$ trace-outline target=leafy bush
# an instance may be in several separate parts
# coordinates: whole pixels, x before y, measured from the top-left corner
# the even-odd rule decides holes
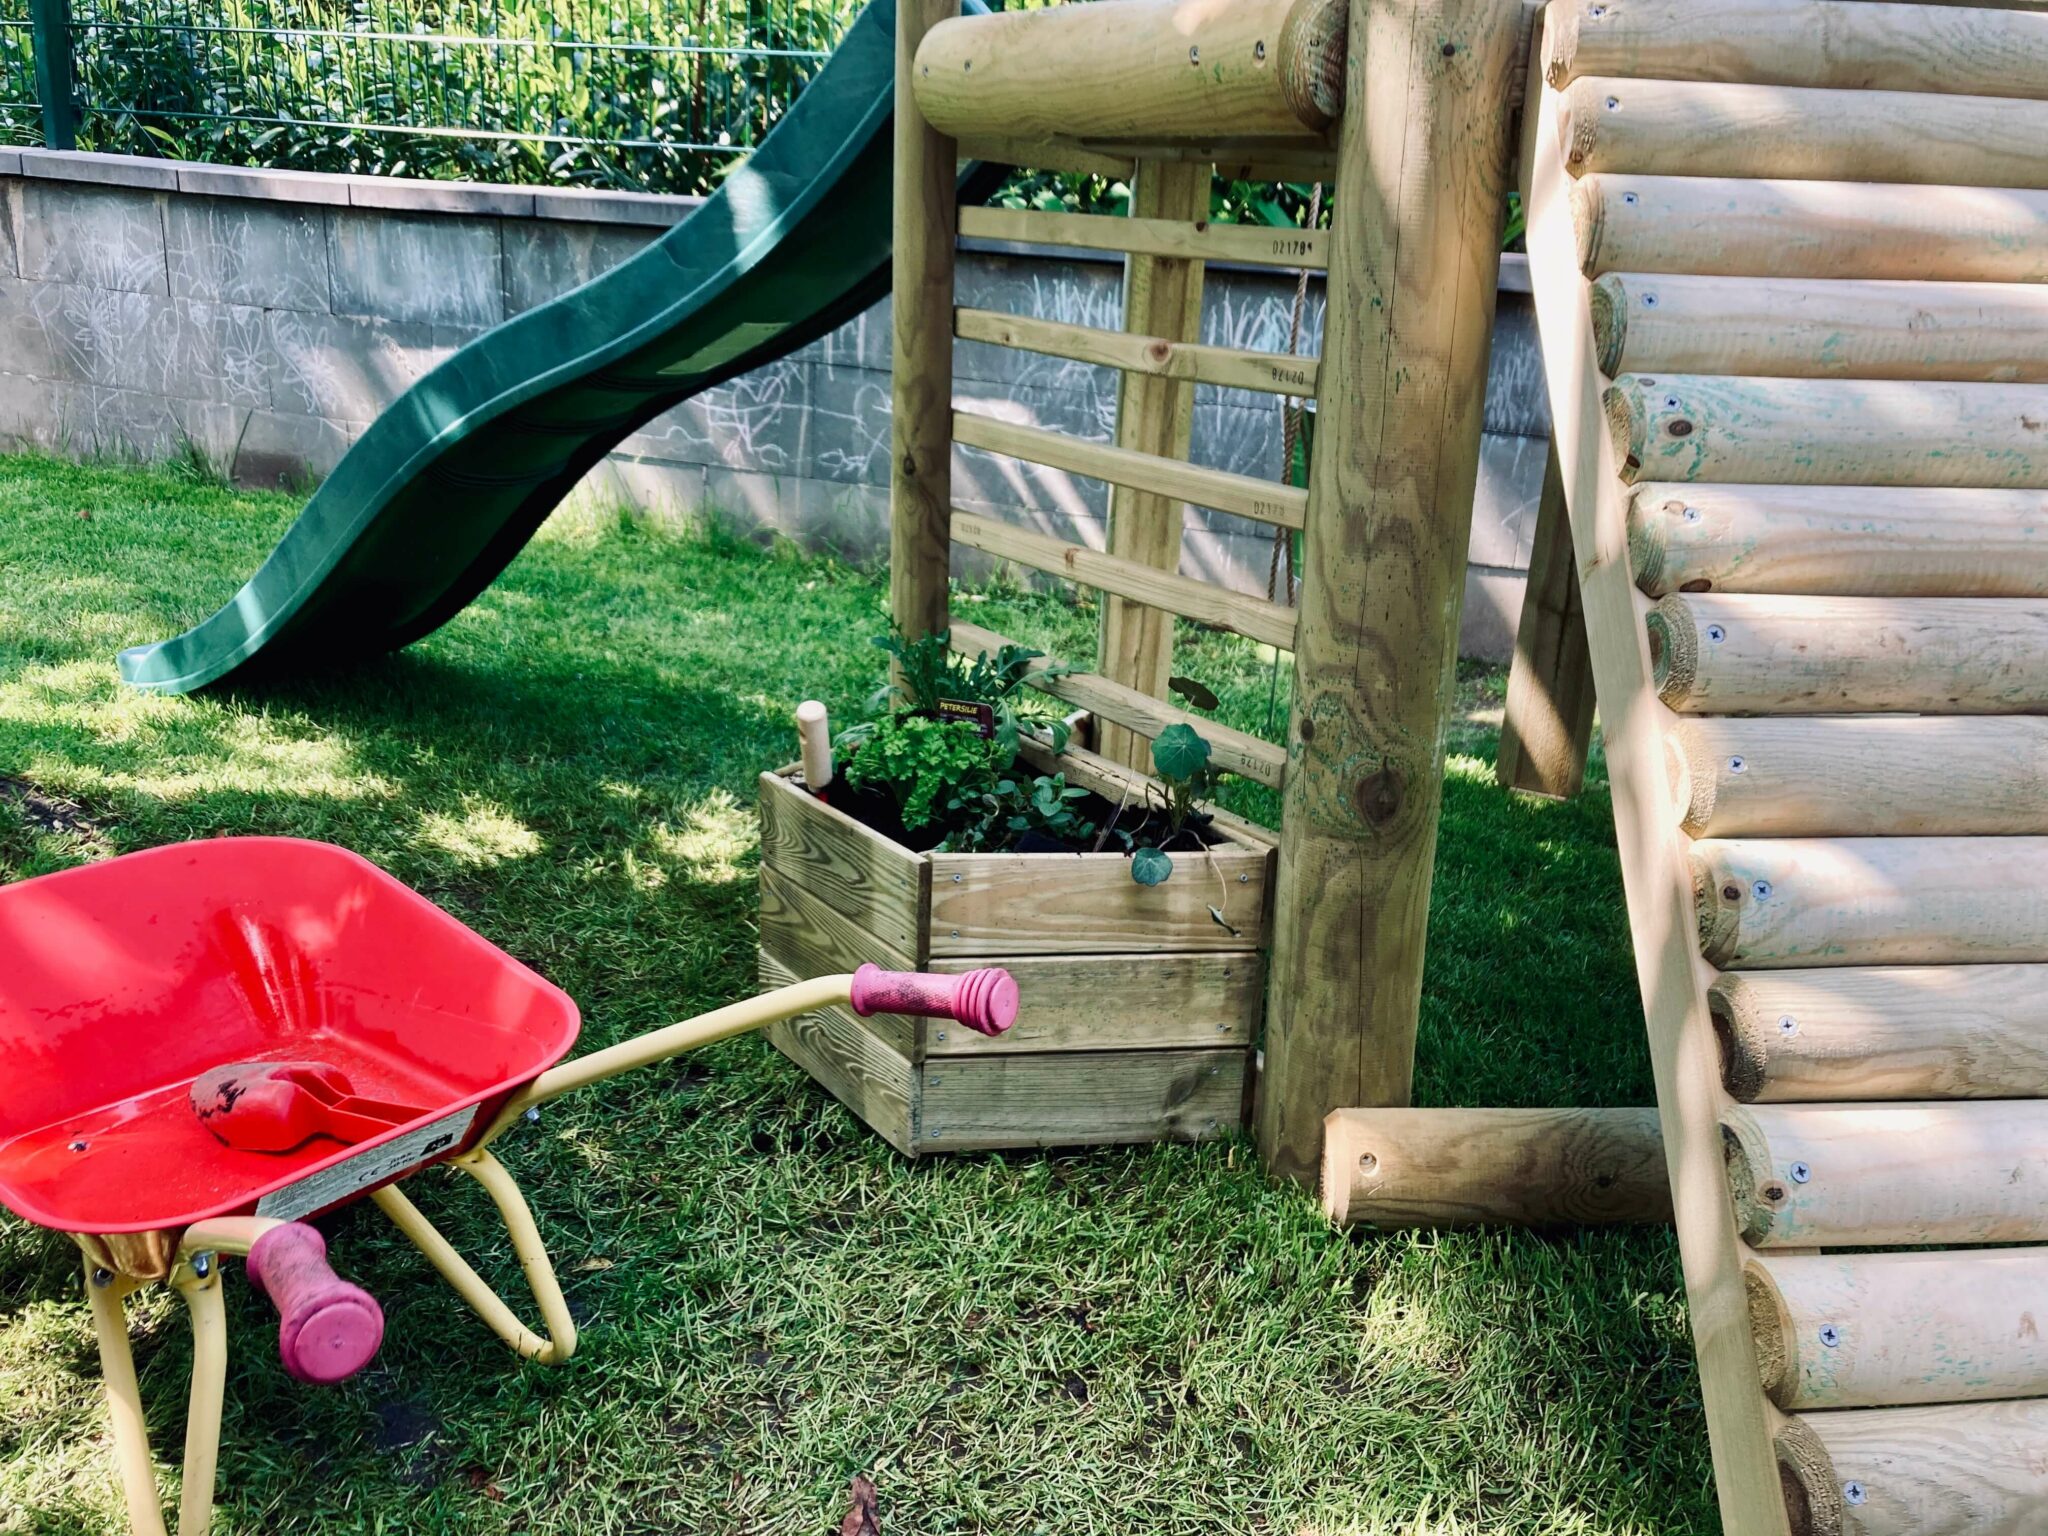
[[[896,802],[906,828],[916,829],[931,825],[942,805],[955,812],[994,788],[998,769],[1007,767],[1014,754],[982,735],[972,723],[937,719],[918,714],[895,713],[873,721],[853,755],[844,763],[843,776],[853,788],[885,790]]]

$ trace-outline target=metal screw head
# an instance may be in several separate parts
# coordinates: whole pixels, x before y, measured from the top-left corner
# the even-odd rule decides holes
[[[955,883],[962,883],[963,879],[963,875],[960,873],[955,873],[952,878]]]
[[[530,1124],[537,1124],[541,1118],[538,1107],[529,1107],[524,1112],[523,1119]]]
[[[1769,899],[1773,892],[1773,887],[1768,880],[1759,879],[1752,883],[1752,891],[1755,898],[1760,901]]]
[[[1248,873],[1241,873],[1239,877],[1239,883],[1248,883],[1249,877]]]
[[[1843,1485],[1842,1491],[1844,1500],[1848,1505],[1859,1506],[1865,1503],[1867,1499],[1867,1491],[1861,1483],[1856,1481],[1849,1481]]]
[[[1369,1175],[1376,1171],[1378,1160],[1376,1154],[1367,1152],[1360,1155],[1358,1159],[1358,1166],[1361,1173]]]
[[[83,1140],[73,1140],[68,1145],[68,1150],[74,1153],[81,1152],[87,1149],[88,1143]]]
[[[1623,193],[1623,202],[1629,206],[1634,206],[1638,204],[1639,200],[1639,194],[1631,191]]]
[[[1590,7],[1587,13],[1589,17],[1597,19],[1604,16],[1608,10],[1605,5],[1597,4]]]
[[[1610,111],[1616,111],[1620,109],[1621,103],[1619,97],[1610,95],[1606,98],[1605,103],[1606,109]]]
[[[1706,638],[1712,643],[1720,643],[1726,640],[1726,630],[1721,624],[1709,624],[1705,629]]]
[[[1659,305],[1659,297],[1654,293],[1644,293],[1641,300],[1643,307],[1653,309]]]
[[[1788,1171],[1792,1181],[1796,1184],[1804,1185],[1810,1182],[1812,1175],[1810,1165],[1803,1161],[1797,1161],[1792,1163]]]
[[[1727,766],[1730,773],[1739,774],[1746,772],[1746,760],[1742,757],[1737,755],[1729,757]]]
[[[1672,395],[1667,395],[1664,400],[1664,405],[1667,410],[1676,410],[1680,408],[1681,402],[1678,396]]]
[[[209,1253],[199,1253],[191,1259],[191,1268],[194,1275],[199,1278],[204,1279],[211,1273],[213,1266],[213,1255]]]
[[[1690,523],[1698,523],[1703,515],[1697,507],[1688,505],[1683,510],[1682,515],[1684,520]]]
[[[1839,1347],[1841,1340],[1840,1330],[1834,1324],[1823,1324],[1818,1331],[1819,1340],[1826,1347],[1831,1349]]]
[[[1199,65],[1199,50],[1198,46],[1191,46],[1189,50],[1189,60],[1191,65]]]
[[[1266,45],[1263,39],[1255,42],[1253,53],[1255,61],[1262,62],[1266,59]]]
[[[1777,1021],[1779,1032],[1787,1038],[1798,1034],[1799,1026],[1796,1018],[1788,1014],[1783,1016]]]
[[[942,1042],[948,1038],[946,1032],[942,1030],[935,1032],[936,1040]]]
[[[114,1277],[113,1272],[103,1267],[96,1267],[91,1273],[91,1284],[97,1288],[104,1288],[111,1284]]]

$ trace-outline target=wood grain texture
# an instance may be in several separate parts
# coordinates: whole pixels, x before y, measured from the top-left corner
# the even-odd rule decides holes
[[[988,964],[1007,968],[1018,982],[1022,1002],[1015,1026],[992,1038],[942,1021],[926,1021],[924,1058],[1155,1049],[1250,1048],[1263,1011],[1264,960],[1255,950],[1223,953],[1080,956],[989,956],[935,959],[928,968],[941,974],[956,974]]]
[[[956,512],[951,526],[957,543],[1031,568],[1138,601],[1287,650],[1295,648],[1295,610],[1198,580],[1168,573],[973,514]]]
[[[920,1147],[930,1151],[1029,1146],[1097,1145],[1165,1140],[1206,1140],[1229,1134],[1241,1124],[1247,1052],[1241,1050],[1056,1053],[945,1059],[927,1063],[918,1135]]]
[[[1681,175],[1664,177],[1629,174],[1585,177],[1570,191],[1579,263],[1589,277],[1611,271],[1823,279],[2025,282],[2048,281],[2048,195],[2037,191],[1837,182],[1783,182]]]
[[[799,877],[784,876],[765,864],[759,872],[759,943],[762,951],[773,956],[787,971],[800,978],[849,973],[870,962],[891,970],[917,970],[922,968],[912,956],[896,950],[810,893]],[[918,1021],[895,1015],[875,1015],[864,1023],[898,1053],[913,1060],[917,1057]]]
[[[1719,1115],[1727,1101],[1719,1081],[1719,1054],[1704,990],[1712,975],[1698,962],[1689,864],[1665,765],[1662,728],[1669,715],[1657,698],[1628,557],[1627,498],[1601,408],[1599,372],[1572,183],[1556,135],[1555,99],[1532,84],[1524,192],[1531,274],[1560,465],[1571,515],[1591,657],[1598,692],[1624,886],[1646,1019],[1692,1335],[1698,1360],[1722,1524],[1730,1536],[1786,1536],[1791,1528],[1780,1489],[1773,1420],[1760,1389],[1742,1272],[1742,1251],[1726,1186]]]
[[[1614,173],[2040,189],[2048,186],[2048,101],[1877,90],[1828,90],[1727,83],[1579,77],[1560,94],[1560,135],[1573,173]]]
[[[2035,1097],[2048,1088],[2048,965],[1977,965],[1799,969],[1725,974],[1712,987],[1711,1005],[1725,1049],[1725,1080],[1731,1095],[1748,1102],[1860,1101]]]
[[[2048,961],[2048,837],[1868,837],[1864,838],[1702,839],[1691,846],[1702,955],[1721,970],[1871,965],[1937,965]]]
[[[2039,1242],[2048,1239],[2048,1103],[2014,1100],[1909,1104],[1734,1106],[1726,1112],[1728,1182],[1746,1240],[1759,1249]]]
[[[1320,270],[1327,266],[1326,231],[1281,231],[1264,227],[972,207],[959,210],[959,233],[965,237],[1200,260]]]
[[[935,957],[997,954],[1066,954],[1251,950],[1261,941],[1266,911],[1265,854],[1224,844],[1201,853],[1175,853],[1172,877],[1158,886],[1142,887],[1131,878],[1129,859],[1120,854],[932,854],[930,953]]]
[[[2048,600],[2012,598],[1879,598],[1678,593],[1660,600],[1645,618],[1661,697],[1674,710],[1690,713],[1830,714],[1909,711],[1960,714],[2007,714],[2048,710]]]
[[[795,786],[779,774],[762,774],[759,785],[762,826],[762,863],[899,954],[918,962],[925,954],[922,941],[928,909],[929,870],[925,860]]]
[[[1554,451],[1544,477],[1497,752],[1496,777],[1502,787],[1557,798],[1571,798],[1582,788],[1595,712],[1595,692],[1580,598],[1569,516]]]
[[[1557,87],[1583,75],[1846,89],[1943,92],[1987,96],[2048,97],[2048,16],[2021,10],[1837,0],[1564,0],[1553,8],[1552,51],[1544,61],[1546,76]]]
[[[2048,1316],[2048,1249],[2026,1248],[1976,1253],[1761,1255],[1747,1268],[1766,1391],[1778,1408],[1793,1410],[1898,1406],[2048,1395],[2048,1349],[2038,1320]]]
[[[1186,509],[1182,500],[1218,492],[1197,492],[1186,480],[1198,471],[1186,462],[1191,444],[1194,391],[1192,383],[1153,374],[1124,372],[1118,377],[1117,444],[1140,467],[1166,466],[1152,485],[1112,482],[1106,546],[1111,554],[1169,572],[1179,571]],[[1173,664],[1174,620],[1172,613],[1109,594],[1101,605],[1097,658],[1099,668],[1110,680],[1156,699],[1164,699]],[[1180,344],[1199,341],[1205,266],[1202,262],[1134,253],[1126,258],[1123,288],[1124,325],[1133,333],[1162,335]],[[1209,166],[1141,161],[1131,191],[1130,216],[1192,223],[1207,219],[1213,178]],[[1097,747],[1108,757],[1140,769],[1149,768],[1149,742],[1110,721],[1098,734]],[[1255,483],[1224,490],[1270,504],[1268,491]]]
[[[2048,290],[2029,284],[1838,281],[1608,273],[1597,281],[1591,298],[1603,373],[1655,373],[1881,380],[2036,383],[2048,380]]]
[[[945,631],[950,560],[952,351],[951,318],[955,268],[956,146],[927,123],[901,85],[911,77],[912,60],[927,31],[957,13],[958,0],[897,0],[895,64],[898,102],[893,120],[891,457],[890,462],[890,609],[901,630],[914,637]]]
[[[917,1151],[912,1122],[917,1087],[913,1065],[856,1017],[835,1007],[769,1025],[764,1032],[772,1044],[900,1152],[915,1156]],[[779,987],[799,978],[780,960],[764,951],[759,958],[759,973],[764,988]]]
[[[1185,724],[1198,731],[1211,745],[1213,763],[1225,771],[1240,774],[1275,787],[1281,783],[1285,762],[1284,749],[1211,719],[1161,702],[1092,672],[1060,672],[1032,671],[1025,680],[1032,688],[1091,712],[1101,720],[1114,721],[1149,741],[1171,724]],[[992,654],[1010,642],[1006,636],[957,620],[951,626],[952,648],[964,655]]]
[[[1207,383],[1221,387],[1314,398],[1319,364],[1315,357],[1239,349],[1171,339],[1154,334],[1116,331],[963,307],[955,312],[956,337],[1179,381]]]
[[[1636,487],[1630,517],[1630,550],[1639,587],[1655,597],[1681,590],[1856,596],[2048,597],[2048,495],[2035,491],[1914,487],[1734,485],[1694,486],[1652,482]]]
[[[1316,138],[1342,108],[1341,75],[1325,55],[1342,51],[1341,0],[1122,0],[1111,13],[1058,7],[961,18],[935,30],[918,54],[911,82],[920,109],[945,132],[965,136],[988,131],[1025,139],[1054,135],[1165,139],[1227,134],[1283,140]]]
[[[1485,1225],[1546,1226],[1670,1221],[1672,1204],[1655,1109],[1386,1109],[1335,1110],[1326,1121],[1320,1196],[1326,1213],[1335,1224],[1391,1228]]]
[[[1673,723],[1670,738],[1674,787],[1685,830],[1695,837],[1819,837],[2048,834],[2048,718],[2025,716],[1925,717],[1691,718]]]
[[[1053,754],[1046,742],[1028,737],[1022,742],[1021,755],[1041,773],[1065,773],[1069,783],[1085,786],[1117,805],[1142,803],[1148,795],[1158,801],[1158,782],[1088,750],[1071,744],[1060,754]],[[1271,860],[1277,852],[1278,836],[1273,830],[1211,805],[1210,830],[1237,847],[1251,849]]]
[[[1403,1104],[1409,1099],[1441,788],[1445,714],[1451,699],[1499,257],[1499,212],[1511,187],[1513,77],[1526,59],[1526,17],[1514,0],[1353,0],[1349,26],[1349,107],[1341,123],[1317,446],[1310,473],[1301,620],[1289,733],[1271,995],[1259,1115],[1260,1152],[1272,1170],[1308,1183],[1320,1168],[1323,1119],[1333,1108]]]
[[[1796,1536],[2037,1536],[2048,1520],[2048,1401],[2031,1401],[1808,1413],[1793,1421],[1810,1439],[1814,1453],[1788,1459],[1788,1472],[1799,1482],[1803,1517]],[[1864,1496],[1863,1503],[1845,1508],[1841,1489],[1852,1482]]]
[[[2030,488],[2048,487],[2048,388],[2039,385],[1737,378],[1666,374],[1621,376],[1605,396],[1606,413],[1626,480],[1634,481]]]

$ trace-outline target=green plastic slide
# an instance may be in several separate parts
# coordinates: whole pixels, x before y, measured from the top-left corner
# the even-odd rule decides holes
[[[419,381],[378,418],[342,459],[262,566],[224,607],[185,634],[120,654],[122,677],[139,688],[180,693],[236,678],[334,665],[406,646],[449,620],[491,583],[580,479],[629,433],[686,398],[800,348],[868,308],[889,289],[895,0],[871,0],[830,60],[753,155],[698,210],[637,256],[580,288],[490,330]],[[979,193],[989,173],[971,170],[963,196]]]

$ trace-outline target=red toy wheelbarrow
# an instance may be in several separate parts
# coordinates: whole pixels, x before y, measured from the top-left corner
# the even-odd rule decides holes
[[[1007,972],[982,970],[953,978],[862,969],[801,982],[557,1065],[578,1034],[578,1009],[567,995],[365,860],[337,846],[251,837],[168,846],[0,889],[0,1203],[28,1220],[71,1235],[83,1250],[124,1493],[136,1536],[165,1533],[122,1303],[141,1284],[168,1279],[188,1305],[196,1342],[178,1528],[182,1536],[205,1536],[211,1516],[226,1364],[220,1259],[239,1254],[280,1313],[280,1355],[292,1375],[314,1383],[344,1379],[372,1358],[384,1330],[376,1300],[335,1275],[309,1218],[367,1195],[495,1332],[522,1356],[553,1364],[574,1353],[575,1329],[528,1207],[489,1144],[530,1110],[568,1091],[779,1020],[831,1006],[949,1018],[994,1035],[1014,1022],[1018,993]],[[529,1330],[395,1185],[435,1162],[448,1162],[480,1183],[502,1216],[546,1330]]]

